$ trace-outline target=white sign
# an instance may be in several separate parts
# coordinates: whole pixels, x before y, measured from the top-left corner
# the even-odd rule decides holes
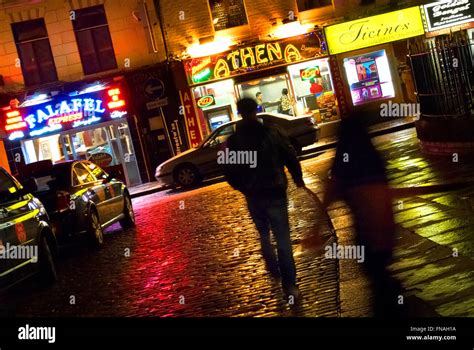
[[[146,103],[147,110],[149,110],[165,106],[168,104],[168,98],[166,97],[167,98],[160,99]]]

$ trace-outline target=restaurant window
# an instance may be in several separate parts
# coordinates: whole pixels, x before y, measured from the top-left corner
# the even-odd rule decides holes
[[[72,22],[75,33],[84,72],[87,75],[115,69],[117,68],[115,54],[103,5],[99,5],[78,10],[75,13],[75,18]]]
[[[304,11],[313,9],[332,5],[332,0],[297,0],[297,4],[299,11]]]
[[[193,89],[193,93],[198,109],[198,117],[204,121],[205,127],[210,133],[221,125],[234,119],[237,115],[236,101],[237,99],[235,94],[233,81],[230,79],[197,87]],[[201,102],[204,99],[211,102],[202,105]],[[205,136],[208,134],[206,131]]]
[[[259,79],[242,82],[237,87],[239,98],[251,98],[256,100],[258,104],[258,112],[283,112],[279,108],[283,95],[282,93],[285,88],[288,92],[288,100],[291,105],[288,114],[294,115],[295,111],[295,101],[289,81],[289,76],[286,74],[281,74],[264,77]]]
[[[318,123],[331,122],[339,119],[336,103],[336,99],[330,71],[329,62],[327,58],[323,58],[289,66],[288,70],[295,93],[295,107],[296,115],[313,115]]]
[[[19,57],[23,75],[26,86],[30,86],[53,82],[58,80],[56,69],[46,28],[44,19],[39,19],[15,23],[12,24],[12,29]]]
[[[247,24],[247,20],[245,8],[243,0],[209,0],[210,7],[213,21],[214,29],[216,31],[222,30]]]

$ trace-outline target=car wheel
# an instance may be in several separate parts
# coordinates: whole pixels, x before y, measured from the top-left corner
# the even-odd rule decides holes
[[[200,181],[200,176],[197,170],[194,166],[190,165],[185,165],[181,166],[175,170],[175,180],[177,184],[183,187],[188,187],[192,186],[196,184]]]
[[[128,194],[124,194],[124,217],[123,219],[119,221],[122,228],[125,229],[130,228],[135,226],[135,217],[131,199],[129,195]]]
[[[53,257],[49,244],[45,235],[42,235],[41,240],[39,246],[39,255],[38,259],[39,267],[39,276],[38,274],[40,284],[44,286],[48,286],[54,284],[57,279],[57,274]]]
[[[102,248],[104,244],[104,241],[103,230],[97,213],[93,208],[90,212],[89,232],[88,233],[90,239],[92,244],[97,248]]]

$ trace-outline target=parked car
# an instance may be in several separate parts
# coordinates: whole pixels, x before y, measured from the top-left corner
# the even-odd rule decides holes
[[[85,234],[96,247],[102,247],[104,243],[103,230],[114,223],[119,222],[123,229],[135,226],[135,218],[130,194],[125,184],[106,172],[97,165],[87,160],[61,162],[53,165],[51,161],[44,161],[28,164],[22,171],[32,187],[36,187],[34,194],[41,199],[47,210],[59,241],[64,242],[76,235]]]
[[[161,186],[179,186],[186,187],[194,185],[204,179],[222,175],[222,169],[217,162],[217,154],[220,145],[226,141],[228,137],[234,133],[237,121],[233,121],[220,126],[215,130],[205,139],[201,145],[196,148],[188,150],[168,160],[158,166],[155,173],[155,177]],[[260,113],[257,117],[262,119],[264,125],[279,128],[285,131],[298,154],[300,154],[303,147],[310,145],[317,141],[320,131],[313,118],[308,116],[298,117],[294,117],[276,113]]]
[[[4,289],[30,276],[37,275],[40,282],[44,284],[53,284],[57,278],[54,260],[57,252],[56,238],[50,225],[46,210],[42,203],[25,188],[13,177],[0,167],[0,289]]]

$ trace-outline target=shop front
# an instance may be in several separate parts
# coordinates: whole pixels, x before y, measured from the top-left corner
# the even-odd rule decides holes
[[[5,137],[5,145],[9,159],[10,166],[13,172],[18,171],[22,164],[27,164],[49,159],[54,163],[72,160],[87,159],[122,178],[130,186],[142,183],[138,169],[137,157],[129,126],[127,101],[122,84],[118,83],[98,83],[84,85],[78,90],[65,92],[59,91],[35,95],[23,101],[12,101],[9,107],[3,109],[3,114]]]
[[[423,150],[429,153],[453,153],[458,152],[473,151],[474,132],[474,4],[468,0],[445,0],[429,3],[421,6],[426,32],[425,36],[411,39],[409,43],[409,57],[413,68],[413,72],[421,114],[420,120],[416,122],[417,133]]]
[[[284,113],[294,117],[312,115],[323,131],[326,125],[339,120],[339,116],[325,40],[321,29],[310,33],[277,41],[261,42],[235,48],[230,51],[215,55],[185,60],[184,65],[188,87],[192,96],[193,107],[202,136],[206,136],[222,124],[238,118],[236,102],[243,97],[249,97],[255,99],[259,105],[259,112]]]
[[[414,89],[410,74],[405,74],[407,67],[406,57],[407,49],[406,39],[425,34],[419,6],[333,25],[326,27],[325,32],[330,53],[334,62],[331,67],[340,72],[334,72],[333,75],[339,77],[336,82],[336,95],[340,99],[341,109],[344,110],[343,115],[355,111],[364,111],[370,123],[381,122],[387,119],[381,118],[381,106],[389,101],[396,103],[402,103],[413,102],[415,97],[413,93]],[[400,117],[405,115],[393,115],[393,117]]]

